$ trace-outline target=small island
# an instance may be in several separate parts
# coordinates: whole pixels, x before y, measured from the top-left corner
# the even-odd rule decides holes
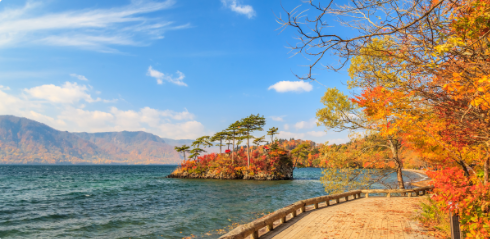
[[[251,152],[249,166],[246,150],[243,148],[236,152],[232,153],[229,149],[223,154],[217,154],[213,153],[198,157],[198,160],[185,160],[173,173],[168,176],[170,178],[189,178],[212,179],[234,179],[257,180],[288,180],[293,179],[293,173],[294,165],[288,151],[277,148],[270,148],[267,146],[259,146]]]
[[[183,154],[184,160],[178,168],[166,177],[171,178],[225,179],[264,180],[292,180],[294,168],[305,166],[303,162],[309,160],[311,165],[311,160],[318,157],[318,149],[315,148],[314,142],[308,141],[295,141],[293,138],[288,144],[292,143],[295,147],[290,150],[280,145],[285,141],[274,139],[274,135],[278,133],[278,128],[274,127],[270,128],[267,133],[270,137],[270,142],[265,141],[265,135],[261,137],[255,137],[250,134],[256,131],[262,131],[265,124],[265,117],[253,114],[232,124],[226,129],[217,133],[213,136],[203,136],[193,141],[192,148],[185,145],[175,147],[176,151]],[[220,153],[213,153],[202,155],[200,154],[205,152],[204,147],[220,146]],[[223,146],[228,146],[224,153],[221,151]],[[188,159],[186,159],[186,153],[190,153]],[[251,139],[255,146],[250,146]],[[312,157],[312,149],[316,154]],[[245,142],[245,147],[240,145]],[[212,143],[217,141],[217,145]]]

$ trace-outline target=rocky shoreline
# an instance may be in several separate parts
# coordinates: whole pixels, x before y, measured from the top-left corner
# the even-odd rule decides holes
[[[215,170],[209,170],[205,172],[201,173],[189,173],[185,171],[176,170],[172,173],[167,176],[167,178],[176,178],[199,179],[212,179],[235,180],[264,180],[268,181],[277,180],[293,180],[293,172],[294,168],[288,165],[284,165],[277,170],[269,173],[261,172],[255,173],[244,170],[231,174],[226,173]]]

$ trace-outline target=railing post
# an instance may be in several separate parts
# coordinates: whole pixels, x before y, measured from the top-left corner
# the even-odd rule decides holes
[[[345,199],[346,203],[349,199],[347,198],[350,196],[346,196]]]
[[[305,211],[305,206],[304,204],[301,208],[301,213],[304,213]]]
[[[267,226],[268,231],[272,231],[273,229],[273,223],[269,224]]]
[[[451,234],[451,239],[459,239],[463,238],[461,234],[460,226],[459,222],[459,218],[457,214],[452,214],[454,213],[450,212],[450,216]]]
[[[389,191],[387,194],[387,198],[390,198],[391,197],[391,193]]]
[[[258,233],[258,231],[254,231],[252,235],[252,238],[254,239],[258,239],[259,238]]]
[[[369,193],[365,193],[366,198],[369,198]]]
[[[340,203],[340,199],[338,198],[335,199],[337,204]]]
[[[292,216],[293,218],[297,216],[297,210],[296,209],[292,212]]]
[[[315,203],[314,205],[314,209],[318,209],[318,203]]]
[[[330,199],[326,201],[326,206],[330,206]]]
[[[283,216],[280,220],[280,222],[281,224],[286,222],[286,215],[284,218]]]

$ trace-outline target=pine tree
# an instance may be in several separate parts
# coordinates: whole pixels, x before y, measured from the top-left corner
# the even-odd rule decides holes
[[[174,148],[177,152],[182,153],[183,153],[183,157],[184,159],[186,158],[185,155],[187,151],[187,153],[190,152],[190,147],[186,145],[182,145],[181,147],[175,146]]]
[[[265,117],[258,115],[260,114],[254,115],[252,114],[248,117],[244,118],[240,121],[241,125],[239,126],[243,127],[244,131],[244,136],[247,140],[247,150],[248,166],[250,166],[250,143],[251,133],[258,130],[263,132],[263,128],[262,128],[265,124]]]

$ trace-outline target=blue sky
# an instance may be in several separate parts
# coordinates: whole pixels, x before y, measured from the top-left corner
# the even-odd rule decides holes
[[[289,28],[281,32],[275,16],[282,13],[281,2],[274,0],[197,0],[189,1],[153,0],[109,0],[103,1],[83,0],[48,0],[44,1],[0,0],[0,113],[26,117],[42,122],[59,130],[95,132],[130,130],[143,130],[162,137],[178,139],[194,138],[218,132],[240,118],[259,113],[267,118],[266,128],[277,127],[281,130],[279,137],[308,139],[318,142],[346,142],[348,133],[326,132],[315,124],[315,111],[322,107],[320,100],[326,88],[315,82],[299,82],[294,73],[305,74],[311,60],[299,55],[293,56],[287,46],[295,43],[295,32]],[[316,78],[323,84],[346,91],[344,84],[348,77],[346,71],[334,72],[316,69]],[[302,1],[281,1],[284,9],[292,9]]]

